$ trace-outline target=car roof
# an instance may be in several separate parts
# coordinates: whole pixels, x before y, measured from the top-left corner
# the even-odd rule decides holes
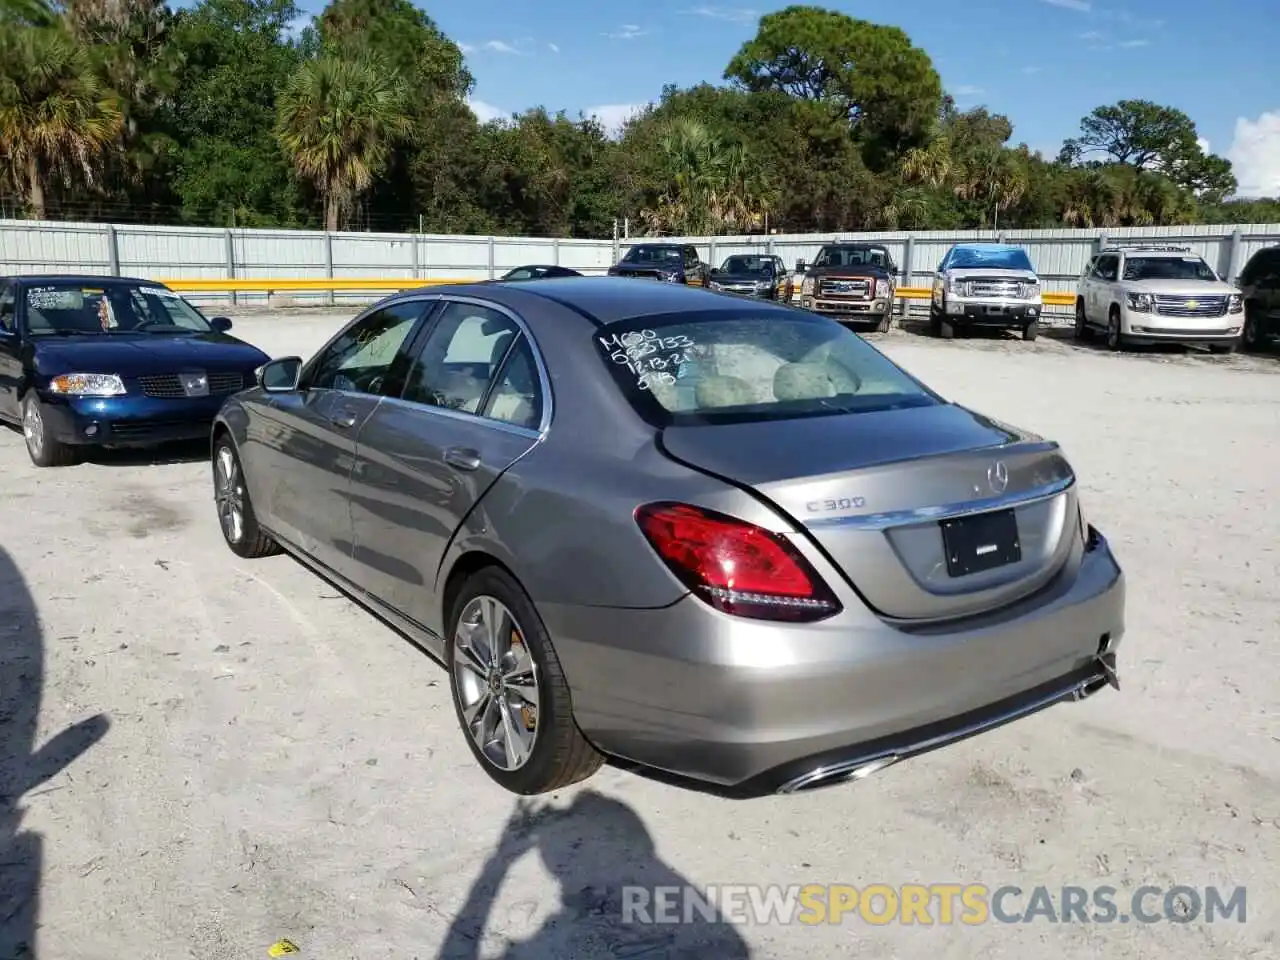
[[[443,296],[458,295],[488,299],[526,315],[536,299],[544,306],[557,305],[600,325],[641,317],[680,312],[740,312],[744,310],[786,312],[792,308],[764,302],[744,303],[742,299],[680,284],[673,284],[622,277],[558,277],[544,279],[536,283],[493,281],[482,284],[437,286],[428,289]]]
[[[1025,252],[1021,246],[997,242],[975,241],[958,242],[952,246],[952,250],[978,250],[998,252],[1011,252],[1016,251]]]
[[[859,249],[874,249],[887,250],[887,246],[884,243],[864,241],[833,241],[821,245],[825,247],[852,248]]]
[[[83,274],[24,274],[0,278],[26,285],[61,283],[106,285],[110,284],[127,285],[144,285],[164,287],[163,283],[154,280],[130,277]]]

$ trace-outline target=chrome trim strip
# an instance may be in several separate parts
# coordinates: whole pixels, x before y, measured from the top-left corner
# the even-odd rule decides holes
[[[988,718],[968,724],[952,731],[908,744],[898,749],[856,758],[816,769],[784,783],[775,793],[784,795],[818,787],[833,786],[855,779],[861,779],[905,759],[987,731],[1038,712],[1065,700],[1079,701],[1088,698],[1108,685],[1117,686],[1112,680],[1115,671],[1103,662],[1099,673]]]
[[[382,404],[394,405],[422,414],[442,417],[479,426],[493,428],[532,440],[540,440],[545,431],[536,430],[467,412],[391,397],[381,397]]]
[[[1075,482],[1075,476],[1070,476],[1017,494],[996,496],[935,506],[845,517],[812,519],[803,522],[803,526],[811,530],[850,528],[866,530],[881,530],[895,527],[941,520],[998,509],[1028,505],[1054,497],[1071,488]]]

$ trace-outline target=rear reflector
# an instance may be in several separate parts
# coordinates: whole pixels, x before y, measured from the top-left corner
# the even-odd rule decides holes
[[[698,507],[676,503],[653,503],[637,508],[635,519],[651,545],[676,577],[703,600],[722,612],[747,618],[793,622],[815,622],[839,613],[841,606],[822,579],[798,551],[782,537],[746,522]]]

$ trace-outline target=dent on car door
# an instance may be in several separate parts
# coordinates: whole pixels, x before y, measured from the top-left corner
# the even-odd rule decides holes
[[[408,370],[408,347],[431,300],[399,301],[360,317],[322,350],[306,369],[298,391],[272,395],[259,411],[264,424],[256,432],[260,442],[252,453],[259,491],[251,491],[269,512],[267,522],[272,530],[345,578],[354,580],[351,558],[353,539],[347,498],[359,432],[386,392],[398,393]]]
[[[446,303],[414,359],[402,398],[383,402],[362,429],[352,482],[351,503],[360,581],[372,595],[408,618],[436,631],[439,610],[434,588],[440,563],[457,529],[497,478],[537,442],[547,399],[534,350],[516,319],[492,305],[453,301]]]

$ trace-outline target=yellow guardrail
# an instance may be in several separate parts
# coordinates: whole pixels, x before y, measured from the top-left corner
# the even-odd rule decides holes
[[[477,281],[452,278],[343,278],[283,279],[174,279],[158,281],[177,291],[217,293],[261,292],[272,293],[303,292],[351,292],[380,291],[393,292],[430,286],[471,283]],[[896,292],[897,299],[914,300],[931,300],[932,290],[928,287],[899,287]],[[1043,294],[1043,303],[1047,306],[1073,306],[1076,299],[1075,293],[1048,292]]]

